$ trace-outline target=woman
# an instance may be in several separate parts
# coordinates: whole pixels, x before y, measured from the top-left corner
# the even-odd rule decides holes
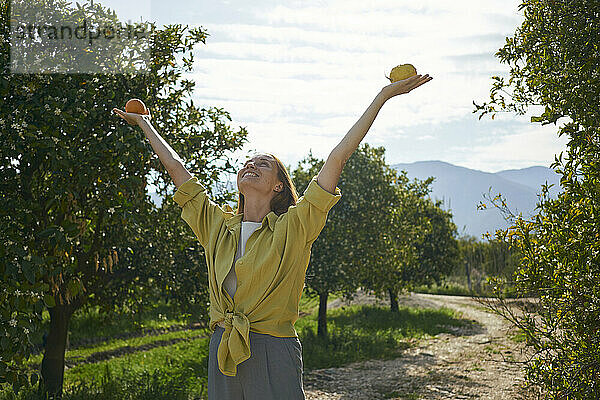
[[[330,154],[320,172],[312,180],[301,198],[297,199],[296,190],[283,164],[272,154],[256,154],[246,162],[237,175],[239,197],[237,213],[221,208],[206,196],[205,188],[185,167],[180,158],[152,127],[149,116],[113,110],[130,124],[140,126],[178,188],[172,199],[182,207],[182,217],[191,228],[205,250],[209,278],[211,338],[209,348],[208,399],[304,399],[302,348],[294,328],[312,245],[324,226],[328,212],[342,196],[336,186],[344,165],[363,139],[383,104],[392,97],[405,93],[433,79],[427,75],[417,75],[384,87],[360,118]]]

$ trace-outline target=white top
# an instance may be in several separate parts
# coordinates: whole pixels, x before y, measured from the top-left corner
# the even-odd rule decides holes
[[[248,238],[250,237],[252,233],[262,225],[262,222],[242,221],[241,232],[240,237],[238,242],[238,246],[234,260],[233,265],[225,279],[223,283],[223,287],[224,287],[231,297],[233,299],[237,286],[237,278],[235,272],[235,262],[243,256]]]

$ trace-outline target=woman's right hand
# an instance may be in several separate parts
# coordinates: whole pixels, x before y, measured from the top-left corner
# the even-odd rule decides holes
[[[397,81],[388,85],[383,88],[380,93],[385,101],[395,96],[407,93],[416,88],[428,82],[434,78],[428,75],[430,74],[420,75],[414,75],[410,77],[403,80]]]
[[[151,115],[149,110],[148,109],[148,114],[143,114],[131,113],[125,112],[117,108],[113,108],[113,112],[120,116],[125,120],[131,125],[135,125],[139,126],[142,119],[145,117],[148,119],[151,119]]]

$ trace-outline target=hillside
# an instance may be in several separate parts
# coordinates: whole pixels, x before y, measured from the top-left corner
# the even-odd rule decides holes
[[[554,184],[549,193],[551,197],[556,198],[559,192],[559,177],[552,169],[541,166],[507,170],[492,173],[458,166],[443,161],[419,161],[412,163],[395,164],[391,166],[399,170],[405,170],[409,178],[423,180],[430,176],[435,176],[430,196],[433,200],[438,199],[443,201],[443,209],[452,211],[454,220],[460,235],[471,235],[481,239],[481,235],[487,231],[492,233],[499,228],[506,228],[508,224],[499,210],[492,207],[490,202],[484,196],[489,197],[488,192],[493,197],[499,193],[506,199],[509,209],[516,214],[521,213],[526,219],[533,215],[543,183]],[[485,203],[490,207],[485,210],[478,210],[477,205],[481,202]]]

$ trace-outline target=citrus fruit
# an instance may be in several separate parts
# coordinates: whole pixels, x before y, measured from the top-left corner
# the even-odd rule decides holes
[[[394,67],[391,71],[389,77],[385,76],[393,83],[402,80],[406,79],[417,74],[415,67],[411,64],[404,64]]]
[[[125,107],[125,111],[129,113],[145,114],[149,114],[148,110],[145,105],[141,100],[137,99],[131,99],[126,103]]]

